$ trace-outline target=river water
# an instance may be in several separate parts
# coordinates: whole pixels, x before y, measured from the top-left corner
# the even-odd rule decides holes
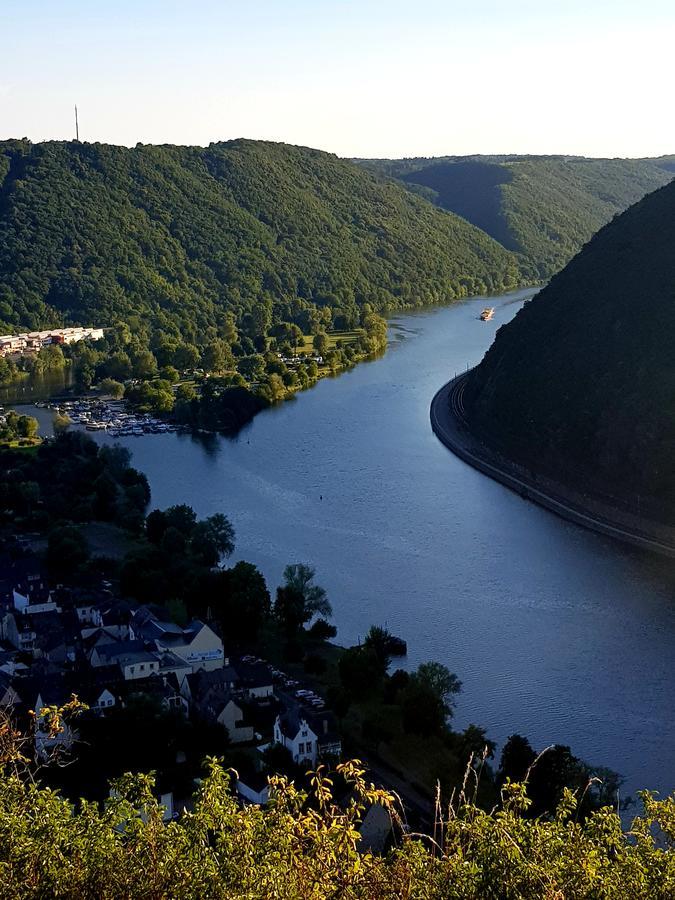
[[[436,440],[429,425],[429,404],[436,390],[457,372],[478,362],[500,326],[515,314],[531,291],[488,300],[497,313],[489,324],[477,320],[486,300],[474,299],[449,307],[396,316],[390,323],[390,344],[387,353],[258,416],[235,440],[215,439],[208,447],[187,436],[165,435],[123,440],[133,450],[134,464],[148,474],[155,507],[187,502],[202,516],[223,510],[231,519],[237,532],[237,556],[258,564],[274,588],[286,563],[307,561],[316,567],[318,581],[327,588],[342,644],[361,639],[371,623],[385,625],[409,642],[409,666],[433,658],[449,666],[464,681],[455,720],[460,727],[472,722],[486,726],[490,737],[501,743],[513,731],[527,735],[536,748],[562,742],[590,763],[610,766],[626,777],[626,792],[643,787],[669,792],[675,789],[675,738],[673,672],[675,637],[675,568],[673,561],[653,557],[558,519],[465,465]]]

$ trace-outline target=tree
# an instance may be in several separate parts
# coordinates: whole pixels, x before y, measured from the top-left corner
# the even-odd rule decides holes
[[[200,357],[199,350],[193,344],[183,343],[176,347],[173,354],[172,363],[179,371],[183,371],[194,368],[198,364]]]
[[[232,525],[225,515],[221,513],[216,513],[195,525],[192,531],[190,546],[193,554],[199,558],[207,565],[214,566],[224,557],[229,557],[234,550],[235,531]]]
[[[466,765],[472,756],[480,759],[485,752],[487,759],[493,759],[496,744],[487,738],[486,730],[484,728],[470,724],[464,731],[454,736],[455,740],[455,752],[462,765]]]
[[[412,677],[409,684],[401,693],[402,724],[405,731],[410,733],[419,734],[424,736],[439,735],[445,730],[446,720],[442,706],[437,697],[428,687]]]
[[[16,433],[21,438],[34,438],[37,436],[39,428],[38,420],[33,417],[25,415],[19,415],[16,424]]]
[[[99,388],[102,394],[112,397],[114,399],[118,400],[123,397],[125,388],[123,384],[111,378],[105,377],[99,384]]]
[[[427,736],[436,734],[440,735],[447,730],[447,718],[451,715],[455,696],[461,689],[461,682],[444,665],[434,662],[422,663],[410,677],[408,684],[400,693],[403,726],[406,731]]]
[[[54,415],[53,424],[54,433],[57,434],[61,433],[68,429],[72,423],[71,418],[67,415],[58,414]]]
[[[153,412],[161,414],[166,414],[171,412],[174,406],[175,399],[170,383],[161,379],[157,379],[151,382],[147,381],[127,389],[127,397],[131,403],[141,411],[146,412]]]
[[[16,365],[12,359],[7,357],[0,357],[0,384],[5,384],[13,380],[16,376],[17,370]]]
[[[311,638],[320,641],[329,641],[336,637],[337,633],[337,628],[333,625],[329,623],[324,619],[318,618],[312,624],[308,632]]]
[[[528,770],[537,756],[526,738],[518,734],[512,734],[503,745],[497,776],[497,783],[501,785],[508,779],[519,784],[524,781]]]
[[[382,680],[382,673],[381,666],[373,650],[362,646],[347,648],[340,657],[338,664],[338,669],[341,683],[345,691],[350,698],[357,700],[369,695],[378,690]]]
[[[236,365],[240,373],[249,381],[256,381],[263,377],[265,370],[265,362],[263,357],[258,354],[254,354],[241,358]]]
[[[322,354],[326,352],[328,348],[329,344],[328,337],[325,332],[318,332],[313,339],[313,348],[318,354]]]
[[[102,367],[104,374],[114,380],[123,382],[131,378],[132,370],[132,364],[129,355],[123,351],[118,351],[114,353],[104,362]]]
[[[167,508],[164,512],[164,515],[167,527],[174,527],[182,533],[188,538],[193,534],[197,521],[196,513],[188,504],[178,504]]]
[[[176,402],[189,403],[197,398],[197,392],[192,384],[182,383],[177,386],[175,393]]]
[[[246,640],[254,640],[257,636],[260,628],[271,613],[271,600],[264,577],[260,571],[251,563],[240,561],[231,569],[226,571],[226,588],[229,594],[228,615],[228,622],[238,636]]]
[[[302,603],[302,624],[309,622],[316,614],[329,619],[332,615],[332,607],[327,598],[325,589],[314,583],[315,571],[312,567],[304,564],[287,565],[283,572],[284,582],[284,588],[289,591],[297,593]]]
[[[153,378],[157,375],[158,369],[157,360],[154,355],[150,350],[138,350],[133,356],[131,360],[133,377],[142,380],[148,380]]]
[[[379,754],[380,744],[390,742],[395,735],[395,728],[390,714],[381,707],[376,707],[364,720],[362,726],[362,732],[363,738],[371,744],[375,753]]]
[[[67,576],[72,578],[90,557],[88,542],[80,528],[69,525],[56,528],[49,536],[46,556],[48,567],[55,577]]]
[[[168,526],[167,518],[164,512],[160,510],[153,510],[147,516],[145,521],[146,535],[149,541],[155,544],[159,544]]]
[[[233,367],[234,363],[234,359],[229,345],[224,340],[213,340],[204,347],[202,355],[202,365],[205,371],[219,373],[224,371]]]
[[[447,667],[440,663],[431,660],[420,665],[412,677],[426,688],[436,697],[446,716],[452,716],[456,695],[461,692],[462,684],[455,674],[451,673]]]
[[[178,371],[174,366],[170,365],[166,365],[160,370],[159,374],[162,379],[168,382],[172,385],[176,384],[180,380],[180,375]]]
[[[283,586],[277,588],[274,606],[274,615],[283,628],[289,641],[295,640],[302,627],[305,620],[303,597],[299,591]]]
[[[392,635],[387,629],[374,625],[370,627],[363,644],[373,651],[382,669],[382,676],[386,673],[391,662],[391,647]]]
[[[271,374],[260,383],[258,393],[271,403],[277,402],[284,399],[286,395],[286,387],[282,378],[277,374]]]

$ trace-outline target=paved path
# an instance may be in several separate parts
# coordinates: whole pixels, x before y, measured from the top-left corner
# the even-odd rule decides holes
[[[661,536],[663,530],[655,526],[656,534],[650,533],[649,522],[645,530],[632,528],[621,521],[621,514],[617,509],[615,518],[608,506],[605,514],[599,515],[560,493],[553,493],[530,480],[518,469],[496,459],[471,433],[465,418],[464,401],[464,392],[469,373],[464,373],[443,386],[434,397],[430,409],[431,425],[435,434],[451,451],[468,464],[527,498],[571,521],[593,530],[667,556],[675,557],[675,544],[667,535]]]

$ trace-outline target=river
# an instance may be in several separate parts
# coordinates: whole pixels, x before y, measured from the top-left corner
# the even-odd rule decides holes
[[[155,507],[187,502],[202,516],[221,510],[231,518],[237,532],[237,556],[256,563],[275,587],[287,562],[307,561],[316,567],[318,581],[327,588],[342,644],[361,639],[371,623],[385,625],[408,641],[410,666],[432,658],[447,664],[464,681],[454,721],[460,727],[472,722],[486,726],[490,737],[501,743],[511,732],[526,734],[536,748],[562,742],[590,763],[610,766],[626,778],[626,792],[643,787],[669,792],[675,789],[675,736],[673,674],[675,635],[675,569],[672,560],[660,559],[572,525],[530,503],[460,462],[432,435],[428,407],[435,392],[452,374],[478,362],[496,334],[533,292],[521,292],[490,300],[497,313],[489,324],[477,320],[486,301],[480,299],[391,318],[389,348],[383,358],[366,363],[258,416],[235,440],[217,439],[208,447],[187,436],[165,435],[123,440],[133,451],[134,463],[149,476]]]

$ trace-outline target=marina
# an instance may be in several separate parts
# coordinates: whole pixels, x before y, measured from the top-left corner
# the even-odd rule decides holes
[[[130,410],[124,400],[112,400],[108,401],[97,398],[85,399],[76,400],[41,402],[34,404],[39,408],[49,409],[58,415],[67,417],[72,425],[94,432],[104,432],[112,437],[139,437],[149,434],[164,434],[176,431],[177,426],[157,418],[147,413],[137,413]]]

